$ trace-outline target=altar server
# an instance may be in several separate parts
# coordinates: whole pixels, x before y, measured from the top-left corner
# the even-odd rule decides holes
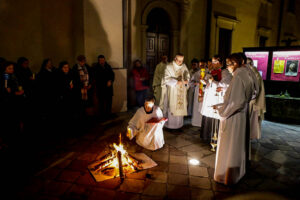
[[[127,130],[127,136],[130,140],[136,137],[137,144],[149,150],[155,150],[163,147],[164,143],[163,127],[165,122],[162,111],[159,107],[154,105],[155,101],[155,97],[147,97],[145,101],[144,106],[138,109],[133,117],[129,122]]]
[[[237,183],[246,173],[246,158],[248,138],[246,136],[246,129],[248,110],[248,106],[254,90],[255,90],[253,81],[249,75],[247,69],[242,66],[242,58],[237,54],[232,54],[229,58],[229,62],[226,64],[229,71],[233,76],[233,77],[227,90],[224,97],[224,103],[218,106],[214,106],[217,110],[220,116],[220,123],[219,134],[216,157],[214,179],[217,182],[228,185]]]

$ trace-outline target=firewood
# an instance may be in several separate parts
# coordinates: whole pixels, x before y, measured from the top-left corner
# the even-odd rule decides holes
[[[103,173],[105,175],[110,176],[114,176],[115,174],[115,169],[113,167],[109,167],[104,169],[100,172]]]
[[[100,170],[104,168],[112,163],[114,158],[112,158],[107,160],[103,162],[102,162],[99,164],[95,166],[94,166],[93,170],[95,171],[96,170]]]
[[[99,160],[102,162],[113,157],[113,153],[111,152],[112,153],[108,153],[101,157]]]

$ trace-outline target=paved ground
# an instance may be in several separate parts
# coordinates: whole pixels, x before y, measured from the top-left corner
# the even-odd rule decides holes
[[[144,152],[158,163],[157,167],[128,175],[123,183],[117,178],[97,183],[88,172],[87,166],[94,161],[104,150],[106,146],[117,140],[118,134],[126,129],[127,122],[133,114],[132,112],[118,114],[116,119],[103,123],[95,123],[81,135],[52,142],[49,147],[40,152],[36,162],[40,164],[21,180],[14,180],[17,195],[19,199],[133,199],[140,199],[144,200],[157,199],[222,199],[226,198],[235,199],[300,199],[298,191],[300,182],[300,127],[264,121],[262,127],[263,137],[260,141],[252,141],[252,161],[251,166],[246,175],[237,185],[230,187],[215,183],[213,180],[215,153],[210,151],[210,146],[199,139],[199,128],[186,125],[179,131],[172,132],[164,131],[166,144],[162,149],[152,152],[139,147],[134,141],[124,140],[129,152]],[[200,165],[193,166],[188,163],[191,158],[200,160]],[[185,120],[187,125],[189,120]]]

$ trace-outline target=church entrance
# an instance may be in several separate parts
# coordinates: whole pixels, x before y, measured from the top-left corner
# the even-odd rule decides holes
[[[161,8],[155,8],[150,11],[150,12],[147,17],[147,23],[148,29],[147,27],[146,44],[146,66],[148,71],[150,75],[150,82],[152,86],[152,82],[155,70],[156,65],[160,62],[160,57],[163,55],[167,55],[170,61],[170,22],[169,17],[165,10]]]

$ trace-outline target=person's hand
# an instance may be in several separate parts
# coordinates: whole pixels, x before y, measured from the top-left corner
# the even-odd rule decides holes
[[[216,90],[216,92],[220,92],[224,89],[221,87],[217,87]]]
[[[128,130],[127,132],[126,135],[129,139],[130,138],[130,134]]]
[[[112,81],[110,79],[107,83],[107,87],[111,87],[112,83]]]
[[[200,82],[204,85],[206,85],[206,82],[205,81],[201,79]]]
[[[182,81],[177,81],[177,85],[182,85]]]
[[[10,93],[11,93],[11,88],[6,88],[7,92]]]
[[[24,94],[24,90],[19,90],[21,91],[17,91],[16,90],[15,95],[19,95],[17,96],[22,95]]]

